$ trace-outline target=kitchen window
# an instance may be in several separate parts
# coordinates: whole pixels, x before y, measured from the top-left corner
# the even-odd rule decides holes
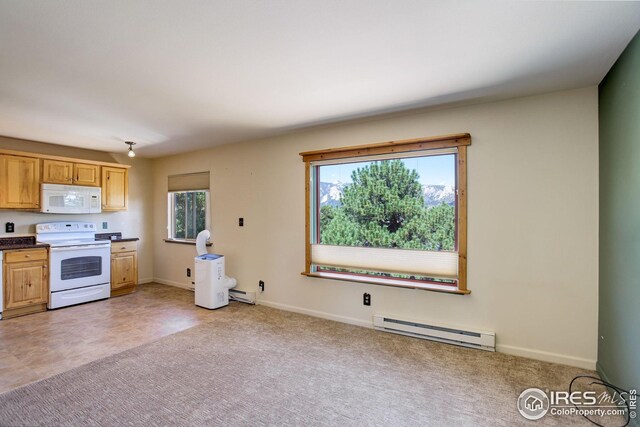
[[[210,204],[209,181],[209,172],[169,176],[168,209],[168,241],[194,241],[199,232],[205,229],[209,229],[209,208]]]
[[[171,239],[188,240],[194,240],[199,232],[207,228],[209,191],[192,191],[190,192],[170,192],[171,206]]]
[[[440,137],[409,140],[301,153],[306,169],[306,222],[305,275],[315,277],[439,291],[462,294],[468,294],[466,279],[466,150],[472,139],[467,133]]]

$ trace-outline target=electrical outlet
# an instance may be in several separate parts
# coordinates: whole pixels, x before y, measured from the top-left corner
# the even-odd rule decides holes
[[[368,293],[364,293],[363,296],[363,305],[368,306],[372,305],[371,304],[371,295]]]
[[[244,225],[244,218],[239,218],[239,219],[238,223],[240,227],[243,227]]]
[[[191,270],[192,269],[188,268],[186,270],[187,277],[191,277]]]
[[[265,287],[265,282],[261,280],[259,282],[259,287],[262,293],[263,291],[264,293]]]
[[[108,222],[104,221],[103,223],[102,221],[102,229],[106,230],[107,228],[108,230]]]

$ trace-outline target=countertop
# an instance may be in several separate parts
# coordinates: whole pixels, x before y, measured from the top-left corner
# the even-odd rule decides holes
[[[122,237],[122,233],[120,232],[114,232],[110,233],[97,233],[96,236],[95,236],[97,240],[109,240],[113,242],[122,242],[137,241],[140,239],[137,237]]]
[[[28,249],[47,248],[51,245],[44,243],[36,243],[36,239],[35,236],[24,236],[20,237],[0,237],[0,251],[9,250]]]

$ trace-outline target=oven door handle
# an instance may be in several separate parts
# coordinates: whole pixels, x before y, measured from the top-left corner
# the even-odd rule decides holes
[[[58,247],[54,247],[50,248],[51,253],[52,252],[64,252],[69,251],[88,250],[93,249],[110,248],[110,245],[98,245],[92,246],[82,245],[84,246],[80,246]]]

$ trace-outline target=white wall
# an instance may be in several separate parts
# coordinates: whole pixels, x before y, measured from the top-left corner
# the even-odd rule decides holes
[[[598,127],[596,86],[582,89],[478,105],[418,113],[313,129],[290,135],[218,147],[154,161],[154,276],[159,282],[183,285],[191,283],[184,270],[193,265],[194,247],[166,243],[166,181],[169,174],[211,170],[213,249],[227,256],[227,273],[237,278],[242,289],[257,289],[258,279],[266,280],[266,291],[260,296],[264,304],[370,326],[373,313],[384,313],[460,326],[496,331],[499,351],[591,368],[595,367],[597,336]],[[473,139],[468,151],[468,287],[473,294],[463,296],[303,277],[304,260],[304,167],[299,155],[301,151],[469,131]],[[372,307],[362,306],[362,292],[372,293]],[[245,227],[237,227],[238,217],[245,217]]]
[[[98,224],[99,232],[122,232],[125,237],[138,237],[139,277],[140,282],[150,281],[153,277],[153,252],[151,235],[153,228],[149,218],[153,207],[151,185],[152,161],[148,159],[137,158],[131,159],[124,155],[113,154],[9,138],[0,137],[0,148],[71,157],[81,159],[102,161],[133,165],[129,170],[129,206],[127,211],[117,212],[104,212],[100,214],[84,215],[68,215],[48,214],[30,211],[8,210],[0,210],[0,237],[9,237],[35,234],[35,225],[42,222],[63,221],[73,220],[94,222]],[[15,226],[15,233],[5,234],[5,222],[13,222]],[[103,230],[101,226],[105,220],[108,224],[108,228]]]

